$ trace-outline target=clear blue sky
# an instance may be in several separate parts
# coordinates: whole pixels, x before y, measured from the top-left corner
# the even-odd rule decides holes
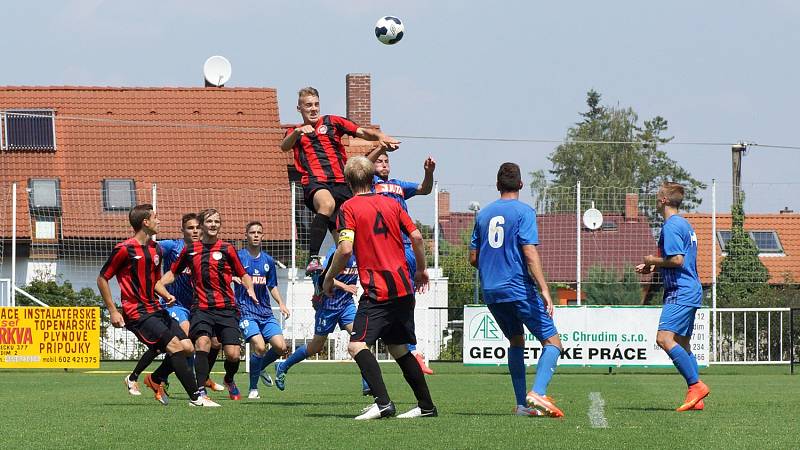
[[[227,86],[264,86],[278,88],[282,122],[300,120],[294,108],[297,88],[312,84],[320,90],[323,112],[344,114],[344,76],[351,72],[369,72],[373,78],[373,120],[390,134],[549,139],[561,139],[583,110],[586,91],[592,87],[603,94],[604,103],[633,107],[643,120],[659,114],[667,119],[676,141],[734,142],[742,139],[764,144],[800,145],[796,124],[800,5],[792,0],[750,2],[732,1],[507,2],[326,0],[308,1],[136,1],[73,0],[8,3],[3,9],[4,51],[0,85],[201,86],[201,65],[208,56],[222,54],[233,63],[233,76]],[[490,201],[496,196],[491,186],[498,163],[508,160],[518,162],[525,171],[551,167],[547,158],[554,144],[441,142],[408,139],[392,159],[394,176],[413,179],[422,176],[422,161],[429,152],[440,162],[436,178],[453,192],[453,209],[464,210],[470,200]],[[798,210],[800,151],[755,148],[744,159],[743,181],[748,195],[747,210],[754,212],[773,212],[785,206]],[[726,147],[668,146],[669,155],[702,181],[719,180],[719,209],[728,210],[731,174],[730,149]],[[402,42],[390,47],[378,43],[373,34],[373,24],[382,15],[396,15],[405,21],[406,35]],[[411,205],[412,211],[428,223],[429,198]],[[710,211],[710,194],[701,209]],[[456,185],[479,184],[479,189]]]

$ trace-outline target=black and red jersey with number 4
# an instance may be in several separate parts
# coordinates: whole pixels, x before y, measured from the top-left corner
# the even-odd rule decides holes
[[[188,267],[191,271],[191,277],[194,290],[194,306],[202,310],[215,309],[226,309],[237,308],[234,294],[231,284],[233,276],[242,277],[246,272],[233,245],[221,239],[212,244],[208,244],[198,241],[186,245],[170,269],[173,274],[180,274]]]
[[[104,279],[109,280],[115,276],[120,287],[122,308],[125,319],[138,320],[145,315],[162,309],[154,291],[155,284],[161,278],[161,264],[163,257],[161,249],[155,242],[149,241],[145,244],[141,244],[134,238],[130,238],[116,245],[101,270],[100,274]]]
[[[343,135],[355,136],[358,126],[348,119],[333,115],[323,115],[314,125],[314,132],[300,136],[294,146],[294,166],[301,175],[301,184],[305,186],[311,182],[326,183],[345,183],[344,168],[347,158],[346,150],[341,141]],[[298,127],[292,127],[287,130],[287,136]]]
[[[357,195],[343,203],[337,217],[337,227],[340,232],[345,229],[352,230],[354,234],[354,250],[358,263],[359,278],[366,295],[379,302],[413,294],[412,280],[404,250],[403,235],[409,235],[417,229],[409,215],[405,212],[397,201],[386,196],[374,194]]]

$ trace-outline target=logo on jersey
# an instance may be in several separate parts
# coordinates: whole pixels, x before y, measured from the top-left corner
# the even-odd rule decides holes
[[[221,260],[223,256],[221,252],[217,251],[216,251],[211,254],[211,256],[212,258],[217,261]]]
[[[268,263],[265,263],[264,266],[264,271],[268,273],[270,269]]]
[[[388,183],[379,183],[374,185],[375,192],[381,194],[392,194],[400,196],[404,196],[404,192],[401,186],[396,184]]]
[[[316,130],[317,134],[326,134],[328,130],[327,126],[323,124]]]
[[[260,275],[260,273],[258,269],[254,269],[254,275]]]
[[[479,314],[472,319],[469,325],[469,332],[472,339],[482,341],[489,341],[502,340],[503,338],[502,332],[491,314],[487,312]]]
[[[690,237],[691,241],[694,245],[695,246],[697,246],[698,242],[697,236],[695,232],[692,232]]]
[[[154,265],[158,266],[160,263],[160,258],[158,254],[155,254],[153,258]]]

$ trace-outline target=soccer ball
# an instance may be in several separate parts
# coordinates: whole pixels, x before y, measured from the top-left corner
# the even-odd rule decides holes
[[[375,26],[375,32],[376,36],[381,43],[388,45],[394,44],[400,41],[404,34],[404,26],[400,19],[392,16],[385,16],[378,20]]]

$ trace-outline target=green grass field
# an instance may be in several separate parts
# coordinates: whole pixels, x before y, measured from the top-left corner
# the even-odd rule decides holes
[[[513,417],[513,394],[505,367],[467,367],[453,363],[433,363],[436,375],[427,378],[440,414],[439,418],[408,420],[394,418],[360,423],[352,419],[369,401],[360,395],[360,379],[353,363],[303,363],[289,373],[286,392],[260,387],[262,400],[231,401],[218,393],[211,396],[222,404],[222,408],[190,408],[177,380],[172,380],[172,402],[166,407],[156,403],[144,385],[142,397],[129,396],[123,386],[123,372],[133,367],[132,363],[103,363],[101,370],[121,373],[94,373],[90,370],[0,371],[1,448],[350,448],[509,448],[800,448],[800,375],[789,376],[787,367],[717,367],[703,371],[703,380],[713,389],[703,412],[674,413],[685,392],[685,384],[673,370],[618,370],[613,376],[600,369],[565,369],[556,374],[549,390],[567,416],[562,419]],[[413,397],[395,364],[382,364],[390,394],[402,413],[413,406]],[[591,392],[599,392],[605,402],[604,413],[609,428],[592,428],[588,414]],[[246,395],[247,375],[239,374],[236,380]],[[221,382],[222,374],[213,377]]]

